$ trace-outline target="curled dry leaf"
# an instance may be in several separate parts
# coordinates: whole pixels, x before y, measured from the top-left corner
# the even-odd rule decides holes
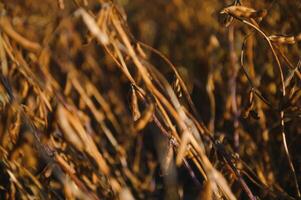
[[[152,103],[148,105],[146,109],[142,114],[140,118],[135,122],[134,127],[137,132],[138,132],[144,128],[152,119],[154,112],[155,107],[153,103]]]
[[[220,13],[223,14],[228,14],[232,16],[240,18],[241,17],[246,18],[250,18],[259,19],[264,17],[267,13],[267,11],[266,10],[262,10],[258,11],[252,8],[247,7],[243,6],[236,5],[234,6],[230,6],[223,9]]]
[[[130,103],[133,119],[135,121],[137,121],[141,116],[141,114],[139,110],[138,100],[137,93],[134,87],[135,86],[131,86],[131,95],[130,99],[131,103]]]

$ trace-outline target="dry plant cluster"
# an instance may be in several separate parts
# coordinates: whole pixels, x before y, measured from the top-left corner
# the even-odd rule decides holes
[[[300,199],[301,165],[300,143],[301,137],[300,115],[301,79],[300,43],[301,39],[301,2],[280,0],[219,1],[149,0],[118,1],[102,0],[1,0],[0,6],[0,199],[120,199],[124,200],[141,199],[229,199]]]

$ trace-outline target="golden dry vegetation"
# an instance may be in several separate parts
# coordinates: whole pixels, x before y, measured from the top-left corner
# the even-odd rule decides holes
[[[0,195],[0,199],[119,199],[123,200],[142,199],[198,199],[209,200],[228,199],[300,199],[301,167],[301,123],[301,99],[301,45],[301,1],[269,0],[220,1],[216,0],[63,0],[1,0],[0,5]]]

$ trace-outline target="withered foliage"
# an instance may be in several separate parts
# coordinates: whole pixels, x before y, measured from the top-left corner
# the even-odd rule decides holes
[[[230,1],[138,0],[127,1],[93,0],[2,0],[0,7],[0,199],[204,199],[208,200],[215,199],[300,199],[301,156],[300,152],[301,132],[300,126],[301,68],[300,50],[301,34],[301,3],[297,1]]]

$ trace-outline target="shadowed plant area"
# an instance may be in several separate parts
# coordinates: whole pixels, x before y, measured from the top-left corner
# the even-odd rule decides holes
[[[131,0],[42,0],[1,0],[0,8],[0,199],[81,199],[85,200],[112,199],[130,200],[137,199],[198,199],[203,200],[268,199],[300,199],[301,169],[301,119],[301,45],[301,2],[280,0],[246,0],[242,1],[208,0]]]

